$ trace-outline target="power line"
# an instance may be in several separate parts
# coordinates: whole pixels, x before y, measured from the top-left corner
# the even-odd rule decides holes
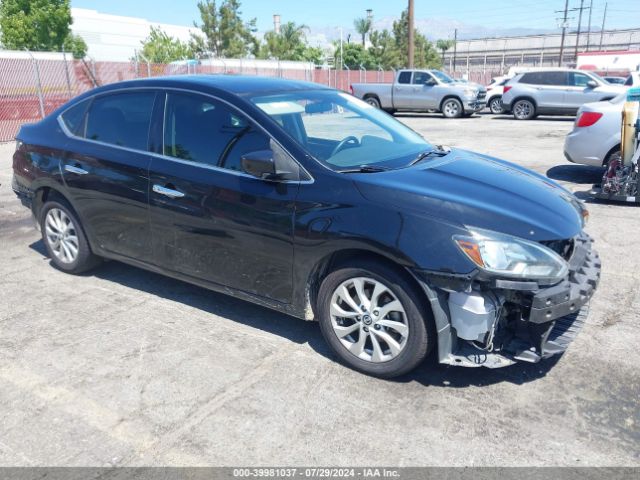
[[[558,66],[562,66],[564,49],[564,45],[566,33],[567,24],[568,6],[568,0],[565,0],[564,15],[562,25],[562,32],[560,49],[559,58],[559,62]],[[562,12],[556,11],[557,14]]]

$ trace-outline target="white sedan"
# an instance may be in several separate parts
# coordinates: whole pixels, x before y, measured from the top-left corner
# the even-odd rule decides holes
[[[620,155],[621,129],[621,117],[623,105],[627,95],[625,91],[611,100],[584,104],[578,111],[573,130],[565,137],[564,152],[565,156],[570,162],[587,165],[604,166],[613,158]]]

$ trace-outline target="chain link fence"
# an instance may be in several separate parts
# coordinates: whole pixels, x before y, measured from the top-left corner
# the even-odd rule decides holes
[[[239,60],[212,60],[175,62],[170,64],[154,64],[138,58],[129,62],[110,62],[74,59],[68,54],[61,53],[9,51],[0,51],[0,142],[13,140],[22,124],[38,121],[72,98],[95,87],[125,80],[168,75],[205,74],[238,74],[267,76],[315,82],[346,91],[352,83],[392,82],[394,75],[392,71],[356,69],[341,70],[317,68],[311,63],[293,62]]]

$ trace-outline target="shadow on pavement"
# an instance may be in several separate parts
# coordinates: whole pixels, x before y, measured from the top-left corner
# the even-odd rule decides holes
[[[82,276],[92,276],[138,290],[216,315],[224,317],[234,321],[287,339],[301,345],[306,343],[318,354],[337,362],[338,360],[324,340],[317,322],[304,321],[236,298],[122,263],[115,261],[106,261],[104,264]],[[425,386],[463,388],[461,387],[488,385],[504,382],[522,384],[543,377],[558,360],[552,359],[535,365],[527,364],[517,364],[513,366],[495,370],[483,368],[469,368],[441,365],[437,363],[436,352],[432,352],[424,363],[409,374],[389,381],[404,383],[415,381]],[[47,256],[42,240],[31,243],[30,248],[42,255]]]
[[[578,184],[589,184],[591,185],[600,183],[601,180],[604,173],[604,168],[584,165],[567,164],[552,167],[546,172],[546,176],[554,180],[566,181]]]
[[[575,116],[539,116],[532,119],[534,122],[535,120],[549,122],[575,122]],[[527,122],[532,120],[516,120],[511,114],[500,114],[492,117],[492,120],[510,120],[516,122]]]

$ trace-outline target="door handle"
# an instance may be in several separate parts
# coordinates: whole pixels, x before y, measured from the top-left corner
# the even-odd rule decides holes
[[[70,165],[65,165],[64,169],[68,172],[80,175],[84,175],[89,173],[88,171],[76,166]]]
[[[152,188],[154,192],[171,198],[181,198],[185,196],[185,194],[184,193],[177,190],[172,189],[156,184],[154,184]]]

